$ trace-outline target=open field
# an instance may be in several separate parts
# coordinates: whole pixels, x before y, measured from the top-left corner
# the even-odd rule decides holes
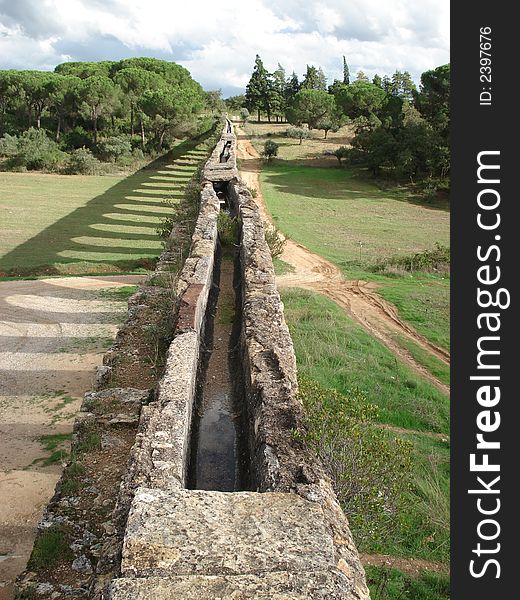
[[[125,271],[148,265],[161,252],[161,243],[156,231],[157,226],[172,210],[164,201],[178,201],[182,194],[182,189],[193,173],[198,163],[205,155],[205,150],[185,141],[178,145],[173,151],[126,178],[110,176],[74,176],[28,173],[0,173],[0,190],[2,214],[2,225],[0,231],[0,274],[74,274]]]
[[[285,137],[286,124],[249,123],[246,128],[257,151],[261,151],[266,139],[272,139],[280,144],[279,157],[270,163],[264,163],[260,177],[262,193],[274,222],[285,235],[334,263],[342,270],[346,279],[372,281],[380,284],[379,293],[397,307],[400,315],[432,342],[444,348],[449,348],[449,277],[445,274],[403,273],[377,274],[372,271],[373,265],[393,257],[411,254],[434,248],[436,242],[449,246],[449,206],[446,202],[424,203],[410,188],[399,186],[382,190],[366,177],[365,173],[345,168],[337,168],[338,163],[335,157],[323,156],[324,149],[332,150],[347,143],[350,138],[348,127],[329,135],[327,140],[322,140],[317,132],[313,132],[313,138],[302,142]]]

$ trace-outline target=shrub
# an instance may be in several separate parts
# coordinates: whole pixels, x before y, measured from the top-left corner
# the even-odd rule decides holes
[[[61,138],[61,144],[64,149],[71,150],[85,147],[90,148],[92,143],[90,134],[81,126],[76,126],[71,130],[63,134]]]
[[[239,114],[240,119],[243,123],[244,124],[246,123],[250,115],[250,114],[247,108],[243,107],[245,108],[241,108]]]
[[[123,135],[113,136],[105,139],[97,144],[96,150],[102,160],[111,162],[115,162],[124,157],[131,155],[132,150],[131,143],[128,137]]]
[[[406,272],[422,271],[445,272],[449,271],[450,267],[450,248],[441,244],[436,242],[435,247],[421,252],[394,257],[380,261],[373,265],[371,270],[374,272],[384,272],[390,267],[396,267],[401,269]]]
[[[18,143],[19,139],[17,136],[13,136],[6,133],[0,140],[0,156],[10,157],[14,156],[17,152]]]
[[[272,140],[267,140],[264,145],[263,155],[269,160],[278,155],[279,144],[278,144]]]
[[[218,213],[217,222],[217,226],[221,242],[223,246],[232,246],[237,243],[239,223],[237,218],[232,217],[227,213],[222,211]]]
[[[268,225],[265,229],[265,239],[270,251],[272,258],[275,258],[281,255],[285,246],[286,241],[284,237],[273,227],[268,227]]]
[[[30,170],[46,169],[51,170],[55,169],[58,164],[63,161],[66,155],[61,151],[56,143],[47,136],[45,130],[31,128],[18,137],[14,136],[4,136],[3,151],[9,153],[10,159],[4,164],[8,169],[13,168],[26,168]]]
[[[293,435],[304,439],[320,458],[332,479],[339,500],[350,519],[358,542],[369,542],[373,544],[382,539],[395,527],[399,526],[397,515],[400,507],[406,501],[410,487],[409,473],[411,469],[412,443],[397,438],[393,439],[382,429],[375,424],[378,412],[377,407],[369,403],[361,391],[354,389],[344,395],[333,389],[325,389],[313,380],[301,377],[299,395],[306,410],[307,428],[305,432],[295,431]]]
[[[103,164],[96,158],[95,158],[90,150],[86,148],[80,148],[73,151],[67,161],[64,170],[65,174],[76,174],[89,175],[100,174],[103,170]]]
[[[342,163],[341,164],[342,159],[344,159],[348,158],[351,150],[344,146],[340,146],[342,147],[337,148],[333,153],[336,157],[338,160],[340,167]]]
[[[51,567],[60,562],[71,558],[72,552],[69,547],[68,537],[66,531],[60,526],[56,525],[50,527],[37,537],[28,565],[29,569],[47,568]]]
[[[286,131],[286,136],[292,138],[300,139],[299,143],[302,144],[302,139],[310,137],[310,132],[308,128],[302,127],[288,127]]]

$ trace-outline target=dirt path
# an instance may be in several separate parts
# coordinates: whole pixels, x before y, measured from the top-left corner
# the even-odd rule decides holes
[[[73,420],[84,393],[92,387],[95,366],[101,363],[102,355],[117,331],[118,324],[126,312],[126,303],[100,298],[98,289],[137,284],[143,276],[115,276],[111,277],[89,277],[0,282],[0,564],[0,600],[12,598],[12,581],[24,568],[33,544],[35,527],[41,515],[42,508],[51,497],[62,469],[60,460],[43,467],[43,459],[50,457],[51,451],[46,451],[40,440],[42,436],[71,433]]]
[[[387,555],[380,555],[360,554],[360,560],[364,567],[369,566],[375,566],[393,568],[413,577],[418,577],[422,571],[431,571],[441,573],[449,573],[449,567],[441,563],[431,562],[421,559],[408,559]]]
[[[392,353],[445,394],[449,396],[450,388],[431,374],[426,368],[415,360],[409,351],[396,342],[392,335],[398,334],[410,340],[449,366],[450,357],[447,351],[433,344],[400,319],[395,308],[375,292],[378,285],[360,280],[354,281],[345,280],[340,270],[333,264],[292,240],[287,239],[281,259],[293,267],[294,272],[277,277],[277,284],[282,287],[299,287],[315,291],[325,295],[342,307],[346,313],[386,346]],[[239,133],[237,153],[240,163],[241,177],[248,186],[257,190],[256,201],[264,221],[272,224],[271,218],[260,190],[259,175],[261,168],[261,160],[257,151],[241,130],[237,127]]]

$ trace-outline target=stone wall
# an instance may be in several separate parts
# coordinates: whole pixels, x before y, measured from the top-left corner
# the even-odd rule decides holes
[[[181,282],[182,299],[176,336],[170,348],[166,372],[154,406],[145,408],[129,480],[132,499],[125,535],[120,576],[106,588],[104,597],[112,600],[185,598],[222,598],[299,600],[319,598],[362,600],[369,598],[365,578],[346,518],[339,505],[330,481],[316,457],[291,433],[304,424],[303,408],[298,398],[295,355],[276,286],[274,270],[259,212],[248,190],[237,178],[234,135],[226,128],[205,169],[201,218]],[[254,491],[229,493],[185,489],[187,454],[199,346],[215,247],[213,235],[218,205],[212,183],[223,190],[241,222],[240,259],[241,288],[241,352],[245,390],[246,434],[251,458],[251,474]],[[226,163],[219,160],[228,141],[232,141]]]

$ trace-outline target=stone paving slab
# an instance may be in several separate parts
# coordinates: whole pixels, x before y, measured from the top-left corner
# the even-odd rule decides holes
[[[242,492],[232,493],[180,490],[168,493],[155,489],[139,488],[132,504],[128,521],[123,550],[122,575],[136,577],[200,574],[211,575],[258,574],[276,571],[307,572],[325,571],[334,566],[334,549],[331,535],[325,523],[321,506],[304,499],[295,494]]]
[[[283,571],[258,575],[218,576],[177,576],[166,578],[154,577],[143,579],[119,579],[112,582],[106,600],[170,600],[174,599],[191,600],[244,600],[248,599],[261,600],[335,600],[354,598],[348,590],[348,583],[343,575],[337,572],[325,571],[303,574]]]

